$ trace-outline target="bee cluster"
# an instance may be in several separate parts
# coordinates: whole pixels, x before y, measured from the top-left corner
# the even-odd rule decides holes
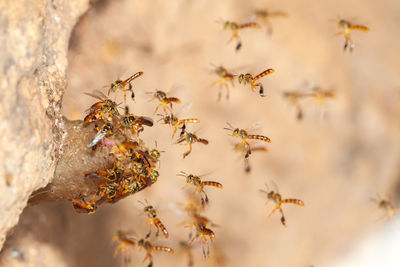
[[[159,174],[157,167],[160,156],[160,152],[155,148],[150,150],[140,138],[140,133],[144,131],[144,127],[153,127],[153,120],[147,117],[130,114],[127,108],[124,115],[120,114],[117,103],[100,92],[96,90],[95,94],[88,94],[100,100],[95,103],[88,109],[88,113],[84,120],[86,124],[93,123],[96,131],[93,139],[88,145],[88,149],[101,149],[102,146],[111,147],[110,152],[114,161],[108,163],[104,168],[88,174],[86,176],[94,179],[99,178],[98,189],[92,196],[72,200],[74,208],[79,212],[94,213],[98,206],[104,202],[113,203],[125,197],[140,191],[156,182],[158,178]],[[120,87],[121,91],[128,90],[133,92],[130,83],[132,79],[130,78],[125,81],[117,81],[110,86],[114,88]],[[141,76],[136,74],[135,78]],[[130,88],[125,89],[126,85]],[[117,91],[113,89],[112,92]]]
[[[96,192],[90,196],[72,200],[73,206],[78,212],[93,213],[102,203],[114,203],[121,199],[138,192],[156,183],[160,175],[158,170],[161,152],[156,148],[152,149],[148,148],[140,136],[146,127],[154,126],[153,118],[131,114],[125,107],[125,114],[121,114],[116,99],[119,92],[124,93],[124,103],[126,103],[126,95],[129,91],[133,100],[135,96],[131,82],[144,74],[137,72],[125,80],[118,80],[111,84],[107,96],[100,92],[91,95],[99,100],[90,107],[83,123],[94,126],[93,138],[88,145],[88,149],[96,150],[108,146],[113,160],[107,163],[103,168],[87,174],[87,177],[99,180]],[[215,233],[213,229],[216,225],[207,217],[203,213],[209,204],[209,199],[205,189],[209,188],[222,189],[224,185],[215,181],[206,181],[202,176],[181,171],[176,175],[186,178],[185,187],[190,187],[195,190],[188,197],[185,203],[176,208],[178,213],[184,214],[187,218],[180,224],[190,230],[188,240],[179,242],[181,249],[187,251],[190,266],[194,265],[192,251],[195,244],[200,244],[204,258],[210,255],[209,241],[215,239]],[[146,201],[143,205],[143,214],[148,216],[149,232],[141,239],[129,231],[119,230],[113,238],[113,242],[118,242],[114,255],[121,253],[125,262],[129,262],[128,252],[130,248],[141,248],[146,251],[145,260],[149,261],[148,267],[153,265],[152,251],[174,254],[174,250],[169,247],[157,245],[150,241],[153,226],[156,230],[155,238],[161,232],[164,238],[168,239],[170,235],[166,227],[161,220],[155,208]],[[194,143],[208,145],[209,141],[188,130],[188,125],[199,124],[200,120],[196,118],[188,118],[180,119],[173,111],[173,105],[181,103],[179,98],[170,96],[161,90],[156,90],[150,93],[152,97],[150,101],[157,100],[158,102],[153,114],[159,115],[161,124],[169,125],[173,129],[172,138],[178,134],[175,144],[187,144],[188,150],[181,155],[185,158],[191,154]],[[248,84],[253,91],[257,89],[260,96],[265,97],[264,85],[258,81],[263,77],[276,72],[271,68],[267,68],[256,76],[250,73],[237,74],[221,65],[215,67],[214,73],[220,78],[211,85],[219,85],[218,101],[222,96],[222,90],[226,88],[226,99],[229,100],[229,87],[235,85],[235,80],[240,84]],[[255,151],[267,152],[267,148],[263,146],[254,146],[249,141],[258,141],[263,144],[272,142],[269,137],[258,134],[252,134],[251,130],[235,127],[227,122],[229,135],[239,140],[234,146],[233,150],[240,153],[245,165],[245,171],[250,172],[249,157]],[[315,86],[308,92],[288,91],[283,94],[298,111],[297,118],[301,120],[304,114],[299,100],[306,98],[313,98],[319,101],[334,97],[334,93]],[[272,201],[275,206],[270,214],[279,211],[281,215],[281,225],[286,226],[286,219],[282,208],[282,204],[291,204],[304,207],[304,202],[296,198],[283,198],[278,189],[270,190],[267,185],[267,191],[260,190],[265,196],[268,201]],[[243,44],[237,32],[243,29],[261,29],[260,23],[250,22],[241,24],[230,21],[223,22],[224,28],[232,30],[232,38],[228,41],[237,40],[236,51],[240,50]],[[353,25],[346,21],[341,21],[337,24],[345,38],[345,50],[349,47],[351,52],[354,47],[349,34],[350,30],[361,30],[367,33],[368,27]],[[286,18],[287,14],[279,11],[271,12],[264,10],[257,10],[254,15],[263,21],[270,35],[272,31],[269,19],[273,16]],[[391,216],[398,210],[390,202],[376,199],[375,202]],[[111,93],[115,94],[115,100],[108,97]],[[156,113],[160,110],[163,114]]]

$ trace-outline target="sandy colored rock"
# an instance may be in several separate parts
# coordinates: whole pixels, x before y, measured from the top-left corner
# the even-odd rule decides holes
[[[0,2],[0,63],[0,102],[0,129],[1,133],[0,142],[0,161],[3,165],[0,169],[0,233],[0,246],[3,244],[7,231],[17,223],[19,216],[26,205],[29,195],[35,190],[46,185],[53,177],[60,139],[63,133],[63,127],[60,113],[62,96],[66,86],[67,51],[70,33],[78,18],[88,8],[88,1],[14,1],[10,0]]]

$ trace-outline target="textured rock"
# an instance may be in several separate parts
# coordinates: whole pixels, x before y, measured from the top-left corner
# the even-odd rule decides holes
[[[66,75],[68,42],[71,31],[77,19],[88,7],[88,1],[77,0],[73,1],[17,1],[0,1],[0,97],[0,143],[2,148],[0,152],[0,161],[3,165],[0,169],[0,247],[3,243],[8,230],[17,223],[19,216],[26,205],[28,198],[33,191],[46,185],[53,177],[59,145],[63,131],[63,127],[60,112],[62,95],[66,86]]]

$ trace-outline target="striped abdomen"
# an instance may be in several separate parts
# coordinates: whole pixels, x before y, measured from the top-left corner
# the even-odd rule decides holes
[[[298,199],[285,199],[280,201],[282,202],[280,203],[288,203],[295,204],[300,206],[304,206],[304,202]]]
[[[353,25],[351,26],[347,29],[352,30],[358,30],[366,32],[369,32],[369,28],[364,26],[358,25]]]
[[[151,127],[153,126],[153,120],[151,118],[142,116],[138,116],[140,117],[137,117],[137,123]]]
[[[200,138],[197,138],[197,142],[199,142],[205,145],[208,145],[209,141],[208,143],[208,140]]]
[[[272,69],[268,69],[266,70],[254,77],[253,76],[253,81],[255,81],[265,76],[274,72],[276,70]]]
[[[172,254],[174,253],[174,250],[172,248],[166,247],[156,246],[154,246],[150,249],[153,251],[157,251],[164,252]]]
[[[254,139],[264,141],[264,142],[271,143],[271,141],[268,137],[260,135],[249,135],[248,134],[247,139]]]
[[[252,22],[248,23],[238,25],[238,29],[249,28],[260,28],[260,25],[256,23]]]
[[[153,219],[153,221],[157,228],[159,228],[162,232],[163,235],[167,240],[169,235],[167,230],[163,224],[162,223],[160,219],[159,221],[159,217],[158,219],[157,217]]]
[[[203,226],[204,227],[200,227],[200,229],[198,229],[199,234],[206,240],[207,240],[206,236],[209,236],[211,240],[212,239],[216,238],[215,237],[215,236],[214,232],[210,229]]]
[[[212,186],[218,188],[223,188],[222,184],[218,183],[219,182],[209,181],[204,181],[200,183],[200,186]]]
[[[173,102],[176,103],[180,103],[181,102],[178,98],[174,97],[169,97],[165,99],[164,102],[169,103]]]
[[[198,119],[182,119],[184,120],[179,120],[177,124],[177,126],[182,124],[191,123],[200,123],[200,120]]]
[[[138,72],[134,74],[125,81],[128,83],[129,83],[136,78],[144,74],[142,73],[144,72]]]

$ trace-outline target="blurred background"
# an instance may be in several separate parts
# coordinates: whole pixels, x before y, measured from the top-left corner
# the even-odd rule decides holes
[[[204,260],[199,245],[194,248],[195,266],[399,266],[400,258],[394,248],[400,244],[399,219],[379,220],[385,212],[369,199],[378,195],[398,201],[400,189],[400,59],[399,47],[400,5],[396,0],[378,1],[347,0],[323,1],[249,1],[173,0],[167,1],[97,0],[77,24],[70,42],[68,78],[68,88],[64,96],[63,114],[71,120],[83,119],[83,113],[95,100],[83,94],[97,89],[107,93],[109,84],[119,78],[123,79],[140,70],[145,74],[133,82],[136,97],[135,104],[128,98],[131,113],[157,118],[153,113],[157,103],[146,93],[159,89],[180,98],[183,103],[173,106],[181,118],[200,118],[201,124],[188,127],[210,142],[209,146],[194,144],[192,153],[184,160],[181,155],[188,147],[174,144],[171,128],[158,124],[145,130],[141,136],[147,145],[162,150],[159,181],[152,187],[112,205],[103,205],[94,215],[76,214],[70,203],[49,203],[26,208],[18,225],[6,243],[1,256],[4,266],[124,266],[121,257],[113,258],[114,247],[110,240],[118,229],[134,230],[140,237],[147,233],[146,218],[139,215],[142,207],[137,200],[146,200],[158,208],[159,215],[170,233],[170,240],[157,239],[154,243],[175,248],[175,255],[154,252],[154,266],[187,266],[187,255],[179,249],[178,242],[187,239],[188,230],[178,224],[185,219],[170,207],[185,201],[184,178],[175,175],[180,171],[206,175],[205,179],[223,183],[223,190],[209,188],[210,207],[203,213],[219,226],[213,229],[217,237],[210,244],[210,257]],[[233,151],[234,138],[227,136],[226,121],[237,127],[248,128],[259,122],[264,126],[253,133],[269,136],[268,153],[256,152],[250,156],[251,172],[246,173],[239,153]],[[273,67],[276,72],[261,79],[265,89],[266,98],[235,81],[235,88],[231,87],[229,102],[224,97],[218,102],[218,86],[211,86],[219,77],[212,71],[220,64],[236,73],[258,73]],[[267,27],[239,31],[243,45],[239,52],[235,52],[236,41],[226,44],[232,33],[224,30],[221,21],[228,20],[243,23],[251,21],[255,9],[286,12],[288,17],[271,18],[272,34],[267,34]],[[281,226],[279,213],[268,216],[273,207],[258,191],[274,181],[283,197],[298,198],[305,202],[305,206],[283,205],[288,227]],[[282,94],[286,91],[309,91],[313,83],[325,90],[333,90],[335,97],[321,102],[312,98],[301,100],[304,118],[296,120],[297,110]],[[353,53],[343,52],[344,36],[335,36],[339,17],[369,27],[370,33],[351,31],[355,46]],[[137,250],[131,253],[131,266],[141,266],[145,253]]]

